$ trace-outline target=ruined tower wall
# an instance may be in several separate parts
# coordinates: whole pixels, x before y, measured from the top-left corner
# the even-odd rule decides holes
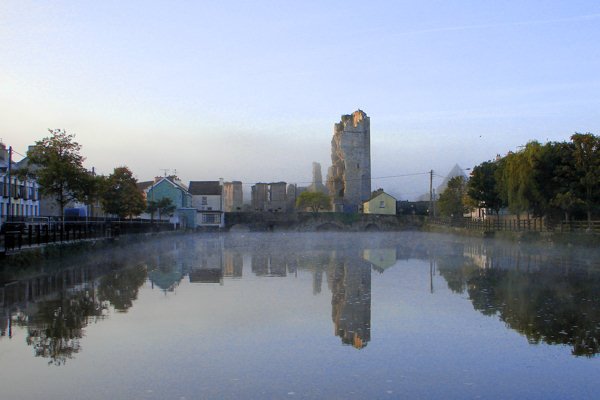
[[[332,140],[332,165],[329,170],[327,182],[329,190],[333,197],[334,206],[336,211],[348,211],[355,212],[359,210],[362,202],[368,200],[371,194],[370,132],[370,119],[363,111],[359,110],[350,115],[342,115],[341,122],[334,124],[334,132]]]

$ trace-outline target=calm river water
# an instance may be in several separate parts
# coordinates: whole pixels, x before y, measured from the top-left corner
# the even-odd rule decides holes
[[[22,270],[1,271],[0,287],[0,399],[370,399],[429,398],[540,399],[597,398],[600,369],[600,260],[597,252],[573,248],[562,250],[548,246],[529,246],[422,233],[268,234],[189,235],[93,254],[88,257]]]

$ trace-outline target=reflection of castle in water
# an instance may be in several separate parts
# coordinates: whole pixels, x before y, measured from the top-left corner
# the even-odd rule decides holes
[[[371,265],[356,256],[333,256],[333,267],[329,272],[332,295],[332,317],[334,325],[335,334],[341,338],[342,343],[351,345],[359,349],[365,347],[370,340],[371,304]]]

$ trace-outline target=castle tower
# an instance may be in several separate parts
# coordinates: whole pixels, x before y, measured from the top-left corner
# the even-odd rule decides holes
[[[360,109],[349,115],[342,115],[340,122],[334,125],[334,132],[332,140],[332,165],[328,172],[327,186],[334,202],[334,211],[353,212],[358,212],[363,202],[369,199],[371,192],[370,134],[370,118]]]
[[[328,191],[323,182],[322,178],[321,165],[317,162],[312,162],[312,183],[308,187],[308,191],[313,192],[322,192],[328,195]]]

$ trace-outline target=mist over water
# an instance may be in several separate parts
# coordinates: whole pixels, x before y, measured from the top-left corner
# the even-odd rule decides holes
[[[234,234],[177,236],[22,270],[3,270],[0,279],[0,383],[7,398],[175,398],[460,398],[469,397],[498,398],[590,398],[600,369],[600,264],[597,251],[537,244],[530,245],[421,233],[240,233]]]

